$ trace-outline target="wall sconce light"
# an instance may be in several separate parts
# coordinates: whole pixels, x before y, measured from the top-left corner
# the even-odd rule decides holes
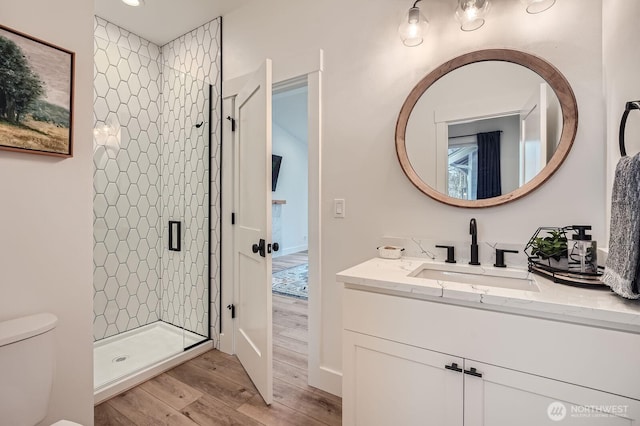
[[[485,22],[485,18],[490,8],[490,0],[458,0],[458,6],[456,10],[456,17],[460,23],[461,30],[466,31],[473,31],[483,26]]]
[[[460,24],[460,29],[467,32],[476,30],[483,26],[487,15],[491,6],[491,0],[457,0],[458,5],[456,9],[455,15]],[[429,26],[429,23],[416,4],[422,0],[416,0],[397,30],[404,45],[411,47],[420,45],[423,41]],[[535,14],[543,12],[550,8],[555,4],[556,0],[520,0],[526,7],[527,14]]]
[[[423,41],[428,29],[429,23],[428,21],[417,6],[417,3],[422,0],[416,0],[412,7],[408,11],[407,15],[398,28],[399,35],[404,45],[411,47],[420,45]]]
[[[550,8],[555,4],[556,0],[520,0],[525,4],[527,13],[534,14],[540,13]]]

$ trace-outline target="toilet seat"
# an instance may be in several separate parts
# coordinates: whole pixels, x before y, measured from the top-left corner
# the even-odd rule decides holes
[[[52,426],[83,426],[78,423],[66,420],[61,420],[51,425]]]

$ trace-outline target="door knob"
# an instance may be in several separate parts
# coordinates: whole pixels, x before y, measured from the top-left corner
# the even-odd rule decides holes
[[[258,244],[253,244],[252,247],[252,252],[255,253],[259,253],[261,257],[266,257],[265,246],[266,248],[266,243],[264,239],[260,239]]]
[[[275,242],[272,247],[275,252],[279,251],[279,243]]]

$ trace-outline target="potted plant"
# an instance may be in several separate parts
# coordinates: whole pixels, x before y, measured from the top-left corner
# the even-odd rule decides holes
[[[544,261],[547,265],[555,268],[564,269],[568,266],[568,242],[564,228],[539,228],[531,238],[525,249],[530,259],[535,262],[539,262]]]
[[[558,261],[563,257],[567,257],[568,243],[566,236],[563,230],[553,230],[547,231],[548,235],[544,237],[536,237],[534,238],[531,246],[532,256],[536,256],[545,259],[552,258]]]

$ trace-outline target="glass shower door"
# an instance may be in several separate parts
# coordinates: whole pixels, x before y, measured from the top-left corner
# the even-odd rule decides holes
[[[165,65],[162,71],[162,186],[162,218],[161,222],[163,230],[162,255],[162,286],[160,317],[166,329],[171,331],[171,349],[175,354],[183,351],[185,316],[184,312],[185,260],[184,240],[185,228],[184,218],[185,206],[185,154],[186,144],[185,119],[186,113],[184,107],[186,74],[175,69]]]
[[[165,67],[163,117],[164,159],[163,196],[166,232],[163,286],[163,320],[181,329],[181,351],[207,339],[209,335],[209,196],[210,94],[209,85],[191,75],[169,67]],[[173,243],[175,247],[169,247],[169,243]]]
[[[184,316],[184,349],[188,348],[208,339],[210,326],[209,319],[209,249],[210,223],[209,219],[210,209],[210,177],[211,107],[210,102],[211,94],[210,85],[190,75],[185,75],[185,95],[184,99],[185,121],[184,198],[185,202],[184,217],[184,294],[183,298]]]

